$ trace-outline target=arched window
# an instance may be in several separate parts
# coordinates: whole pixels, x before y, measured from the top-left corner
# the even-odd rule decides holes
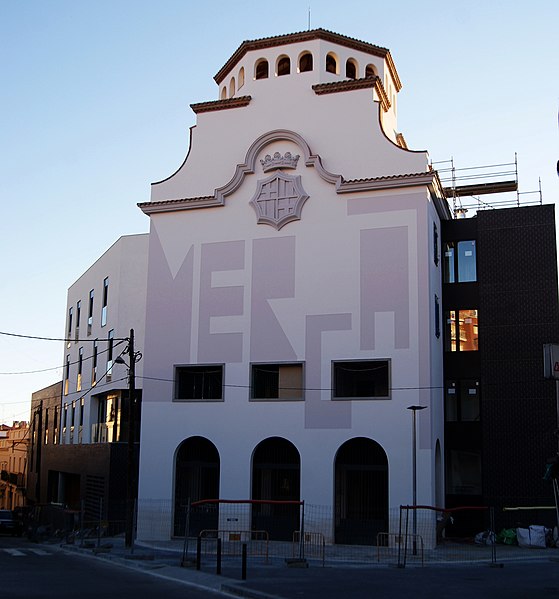
[[[346,62],[346,77],[352,79],[356,79],[357,77],[357,64],[355,60],[350,58]]]
[[[326,56],[326,72],[334,73],[335,75],[338,71],[337,66],[337,60],[334,54],[330,53]]]
[[[365,77],[373,77],[377,76],[377,72],[375,66],[371,64],[369,64],[366,66],[365,73]]]
[[[238,75],[238,89],[242,88],[244,84],[245,80],[245,74],[244,67],[241,67],[241,68]]]
[[[309,52],[304,52],[299,59],[299,71],[300,73],[304,72],[308,72],[313,70],[313,55]]]
[[[277,66],[277,75],[280,76],[286,75],[290,74],[290,61],[289,57],[285,56],[283,56],[278,59]]]
[[[260,59],[256,64],[255,69],[255,79],[257,80],[261,79],[265,79],[269,77],[269,68],[268,61],[264,59]]]
[[[229,96],[232,97],[235,95],[235,79],[233,76],[230,81],[229,90]]]
[[[226,86],[224,86],[221,91],[220,99],[223,100],[225,100],[227,97],[227,91]]]

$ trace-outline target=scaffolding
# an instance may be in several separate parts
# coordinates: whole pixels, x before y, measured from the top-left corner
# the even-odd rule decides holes
[[[456,168],[453,157],[448,160],[431,163],[431,168],[437,171],[444,190],[445,196],[451,205],[453,218],[464,218],[468,212],[484,209],[492,209],[514,207],[539,204],[543,203],[542,196],[541,179],[538,180],[538,190],[520,192],[518,182],[518,161],[516,152],[513,162],[470,167]],[[489,200],[480,198],[492,194],[505,194],[505,196]]]

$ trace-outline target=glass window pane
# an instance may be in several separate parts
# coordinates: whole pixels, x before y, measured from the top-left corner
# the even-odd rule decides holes
[[[458,242],[458,282],[471,282],[477,280],[476,263],[476,249],[474,240],[469,240],[467,241],[462,241]]]
[[[459,347],[460,351],[478,351],[478,310],[460,310],[458,319],[459,329],[459,336],[460,342]]]
[[[461,384],[461,421],[480,421],[479,404],[479,383],[476,381],[463,381]]]
[[[335,399],[340,398],[358,398],[389,397],[389,362],[386,360],[373,360],[371,361],[358,361],[352,362],[348,361],[336,362],[333,365],[333,396]]]
[[[445,326],[444,335],[445,351],[457,351],[456,332],[456,311],[445,311]]]
[[[452,383],[447,383],[445,395],[445,417],[446,421],[451,422],[458,421],[458,399],[456,387],[456,382],[450,382]]]
[[[455,272],[454,261],[455,251],[454,242],[448,242],[444,244],[443,276],[443,282],[448,283],[455,283]]]

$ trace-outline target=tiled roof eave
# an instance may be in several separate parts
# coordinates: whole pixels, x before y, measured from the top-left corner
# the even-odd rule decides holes
[[[316,95],[321,95],[351,91],[370,88],[374,88],[377,94],[384,111],[388,111],[391,105],[381,80],[378,76],[369,77],[351,80],[338,81],[318,84],[311,86]]]
[[[437,175],[435,171],[410,174],[402,174],[369,178],[347,180],[337,177],[335,185],[336,193],[341,194],[399,188],[423,185],[433,187],[439,187]],[[138,207],[147,215],[166,212],[171,212],[194,209],[223,206],[224,202],[215,196],[205,196],[138,203]]]
[[[364,191],[371,191],[394,188],[424,185],[432,185],[435,183],[436,175],[434,171],[408,174],[402,174],[370,178],[347,180],[343,180],[339,185],[337,189],[338,193],[350,193]]]
[[[312,30],[299,32],[295,33],[243,41],[230,58],[214,77],[214,79],[219,86],[230,71],[243,57],[246,53],[250,51],[309,41],[316,39],[320,39],[348,47],[355,50],[377,56],[386,59],[396,85],[399,89],[401,84],[388,49],[353,38],[320,28]]]
[[[211,101],[193,104],[190,105],[191,109],[197,114],[214,111],[238,108],[248,106],[251,100],[251,96],[241,96],[223,100]]]

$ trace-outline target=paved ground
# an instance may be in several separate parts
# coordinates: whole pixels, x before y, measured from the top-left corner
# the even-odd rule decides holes
[[[532,550],[515,547],[499,548],[498,567],[491,567],[489,561],[454,564],[446,563],[427,564],[423,567],[411,564],[404,569],[375,563],[331,563],[323,567],[320,561],[309,560],[308,568],[288,567],[283,559],[270,560],[267,564],[260,558],[249,559],[246,580],[241,580],[241,562],[239,557],[223,558],[222,575],[217,575],[215,559],[204,558],[200,572],[193,567],[180,567],[183,545],[179,540],[166,543],[136,545],[133,551],[124,548],[122,539],[110,540],[111,548],[80,547],[79,545],[62,545],[65,551],[77,551],[102,559],[108,559],[126,567],[140,568],[156,577],[180,581],[194,588],[217,591],[236,596],[260,598],[293,598],[316,599],[339,598],[364,599],[374,596],[388,599],[400,597],[470,599],[502,598],[513,599],[540,597],[559,597],[559,549]]]

